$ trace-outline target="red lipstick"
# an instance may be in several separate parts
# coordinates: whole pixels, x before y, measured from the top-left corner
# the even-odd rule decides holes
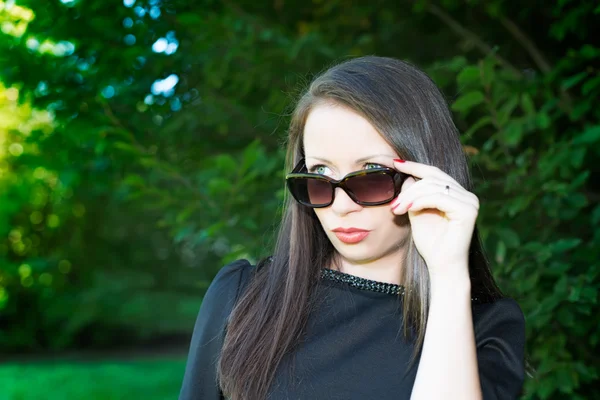
[[[367,237],[370,231],[362,229],[356,228],[341,228],[341,227],[332,230],[340,241],[347,244],[353,244],[358,243]]]

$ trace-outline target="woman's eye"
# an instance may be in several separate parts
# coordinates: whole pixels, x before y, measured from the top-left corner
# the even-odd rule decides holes
[[[372,169],[381,168],[385,168],[385,167],[379,164],[373,163],[368,163],[365,165],[365,169]]]
[[[322,175],[331,175],[331,170],[327,167],[323,165],[316,165],[312,167],[311,166],[310,172]]]

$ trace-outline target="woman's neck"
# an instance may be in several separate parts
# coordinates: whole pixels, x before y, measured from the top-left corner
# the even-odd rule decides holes
[[[344,273],[375,281],[394,284],[400,284],[401,275],[405,262],[405,249],[398,249],[379,258],[371,260],[359,261],[349,259],[340,255],[338,255],[332,265],[331,269],[338,270]]]

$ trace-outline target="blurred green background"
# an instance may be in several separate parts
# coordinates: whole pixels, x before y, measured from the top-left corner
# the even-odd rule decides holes
[[[399,1],[287,0],[116,0],[0,0],[0,399],[175,399],[180,388],[188,342],[203,294],[222,264],[241,257],[253,260],[269,254],[283,190],[282,143],[294,99],[315,74],[334,63],[359,55],[375,54],[406,59],[424,68],[442,87],[454,111],[482,205],[479,223],[500,288],[520,303],[527,318],[527,351],[537,376],[526,381],[523,399],[599,399],[598,380],[600,200],[600,7],[596,1],[488,0]]]

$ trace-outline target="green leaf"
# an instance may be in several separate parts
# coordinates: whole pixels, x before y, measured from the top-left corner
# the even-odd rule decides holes
[[[455,111],[461,111],[459,112],[467,111],[480,104],[484,101],[484,94],[480,91],[471,91],[459,97],[452,105],[452,109]]]
[[[567,90],[580,82],[588,76],[588,72],[584,71],[570,77],[564,80],[561,85],[563,89]]]
[[[145,187],[146,185],[146,181],[138,174],[129,174],[123,179],[123,183],[130,186],[137,187]]]
[[[547,380],[543,380],[545,381],[541,383],[537,386],[537,392],[539,396],[543,399],[548,399],[556,390],[556,388],[553,382]]]
[[[568,206],[571,212],[576,212],[581,209],[588,205],[588,199],[583,193],[579,192],[574,192],[566,198],[567,202],[568,202]],[[565,217],[569,215],[568,213],[565,213]],[[589,172],[588,170],[584,172]]]
[[[107,142],[103,140],[96,143],[94,150],[95,155],[99,155],[103,154],[106,149],[108,144]]]
[[[513,121],[504,128],[502,136],[506,145],[513,147],[520,143],[524,133],[522,124],[515,121]]]
[[[516,248],[520,246],[520,239],[518,233],[513,230],[509,228],[497,228],[497,234],[502,240],[509,248]]]
[[[600,48],[598,48],[588,44],[584,44],[581,48],[579,52],[582,56],[589,59],[593,59],[599,57],[600,57]]]
[[[568,301],[573,302],[578,302],[580,299],[581,291],[581,287],[577,285],[573,285],[575,286],[572,286],[568,297]]]
[[[241,222],[241,226],[246,229],[250,231],[254,231],[258,229],[259,227],[254,218],[243,218]]]
[[[495,59],[490,55],[480,62],[480,67],[482,71],[482,82],[485,87],[489,87],[494,79],[494,75]]]
[[[180,243],[191,235],[194,231],[194,230],[193,226],[187,225],[178,230],[173,239],[175,243]]]
[[[531,97],[528,93],[523,93],[521,97],[521,106],[525,112],[526,114],[531,115],[535,114],[535,112],[536,112],[534,103]]]
[[[175,221],[179,224],[180,223],[187,221],[192,214],[195,210],[197,206],[191,205],[190,205],[177,214]]]
[[[570,159],[571,165],[575,168],[579,169],[582,165],[584,160],[587,153],[587,148],[585,147],[572,147],[570,151]]]
[[[467,66],[458,74],[457,78],[457,82],[460,87],[469,86],[480,82],[481,76],[481,72],[479,67],[475,66]]]
[[[519,103],[519,98],[517,95],[513,95],[498,109],[498,122],[500,126],[504,126],[509,120],[513,112]]]
[[[463,136],[468,138],[470,137],[476,132],[483,127],[491,124],[491,117],[488,115],[482,117],[470,127],[467,131],[463,133]]]
[[[119,142],[115,142],[112,144],[114,148],[121,150],[128,153],[135,154],[140,154],[140,150],[134,146],[128,143],[117,141]]]
[[[552,261],[548,267],[548,272],[555,276],[561,276],[568,272],[568,271],[571,267],[571,264],[564,262]]]
[[[591,144],[600,141],[600,125],[596,125],[587,129],[580,135],[575,137],[572,144]]]
[[[232,188],[232,183],[230,180],[223,178],[214,178],[209,181],[208,186],[209,191],[211,195],[214,195],[230,191]]]
[[[557,319],[560,324],[567,327],[572,327],[575,323],[575,319],[571,310],[565,307],[561,307],[556,314]]]
[[[580,172],[576,177],[571,180],[570,185],[570,189],[572,190],[576,190],[586,182],[591,172],[589,170],[585,170],[585,171]]]
[[[583,95],[587,95],[591,93],[594,89],[600,86],[600,76],[598,76],[593,78],[589,79],[582,85],[581,90],[581,91]]]
[[[583,101],[585,102],[580,102],[575,105],[572,109],[570,116],[571,120],[575,121],[579,120],[583,116],[590,110],[593,108],[593,104],[589,101]]]
[[[485,9],[486,11],[493,19],[497,19],[499,15],[500,15],[502,11],[500,6],[501,2],[487,2],[483,4],[485,4]]]
[[[548,114],[544,112],[541,112],[537,114],[536,122],[537,126],[541,129],[547,129],[550,125],[551,124],[551,120]]]
[[[255,164],[259,157],[263,152],[260,146],[260,141],[257,139],[252,142],[244,149],[242,159],[241,170],[243,173],[253,166]]]
[[[500,240],[497,244],[495,257],[495,261],[499,264],[503,264],[505,260],[506,254],[506,246],[504,242]]]
[[[234,173],[238,168],[238,164],[235,159],[231,155],[227,154],[220,155],[216,156],[215,161],[218,169],[225,173]]]
[[[562,253],[567,251],[573,249],[578,246],[582,243],[582,239],[578,238],[569,238],[567,239],[561,239],[555,242],[550,244],[552,251],[556,253]]]
[[[154,168],[154,167],[162,169],[167,171],[171,169],[169,165],[165,163],[162,163],[154,157],[150,156],[143,156],[138,159],[139,164],[142,166],[149,168]]]
[[[572,376],[570,372],[570,368],[563,367],[558,369],[555,371],[557,379],[556,381],[560,391],[564,394],[571,394],[574,386],[574,382]],[[571,323],[575,323],[572,320]]]

